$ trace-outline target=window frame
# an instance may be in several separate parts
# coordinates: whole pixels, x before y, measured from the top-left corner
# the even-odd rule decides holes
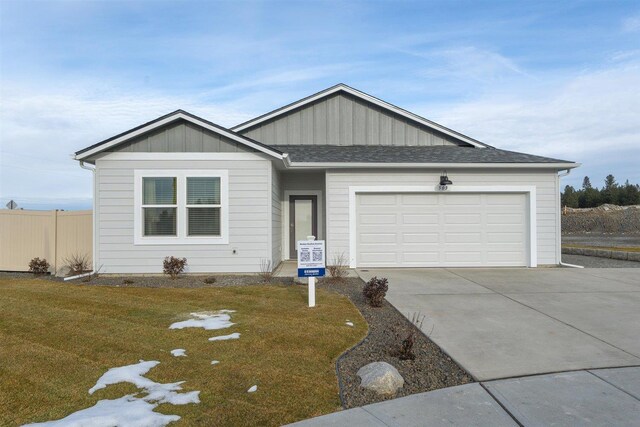
[[[151,170],[135,169],[134,174],[134,245],[194,245],[204,244],[213,245],[229,243],[229,207],[228,170]],[[177,182],[176,188],[177,192],[176,217],[176,236],[144,236],[144,218],[143,207],[150,207],[150,205],[143,205],[143,181],[144,177],[175,177]],[[220,207],[220,236],[188,236],[188,206],[203,207]],[[220,179],[220,205],[187,205],[187,177],[214,177]]]

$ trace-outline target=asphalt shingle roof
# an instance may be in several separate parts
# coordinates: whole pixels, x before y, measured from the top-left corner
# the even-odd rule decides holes
[[[352,146],[318,145],[276,145],[273,147],[289,155],[291,162],[334,163],[464,163],[574,163],[569,161],[492,148],[483,148],[452,146],[364,146],[360,145]]]

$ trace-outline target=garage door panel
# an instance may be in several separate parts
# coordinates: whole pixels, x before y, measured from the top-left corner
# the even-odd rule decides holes
[[[406,244],[421,243],[430,243],[439,244],[439,233],[435,232],[433,233],[401,233],[401,242]]]
[[[429,194],[400,194],[400,204],[407,206],[438,206],[438,199],[437,195]]]
[[[448,213],[443,215],[444,219],[444,224],[458,224],[467,225],[480,224],[481,220],[481,214],[465,213]]]
[[[356,257],[358,266],[412,267],[463,266],[527,266],[527,203],[525,194],[398,193],[394,194],[359,194],[356,198]]]

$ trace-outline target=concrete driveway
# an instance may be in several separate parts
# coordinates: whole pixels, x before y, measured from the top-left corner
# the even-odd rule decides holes
[[[358,269],[358,273],[365,281],[374,276],[389,278],[388,301],[404,314],[419,312],[427,316],[422,330],[446,352],[479,381],[573,370],[630,366],[640,366],[640,276],[637,269],[580,269],[558,268],[520,269],[449,269]]]

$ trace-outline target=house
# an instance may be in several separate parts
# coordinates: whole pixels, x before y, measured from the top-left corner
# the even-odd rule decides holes
[[[559,173],[577,167],[577,163],[498,149],[345,85],[342,83],[228,129],[179,110],[76,152],[75,157],[83,167],[94,170],[94,263],[105,273],[160,273],[163,258],[170,255],[188,258],[188,272],[257,272],[263,259],[276,263],[296,257],[296,241],[312,234],[326,241],[329,264],[335,255],[343,254],[351,267],[453,267],[558,265],[561,261],[560,232]]]

